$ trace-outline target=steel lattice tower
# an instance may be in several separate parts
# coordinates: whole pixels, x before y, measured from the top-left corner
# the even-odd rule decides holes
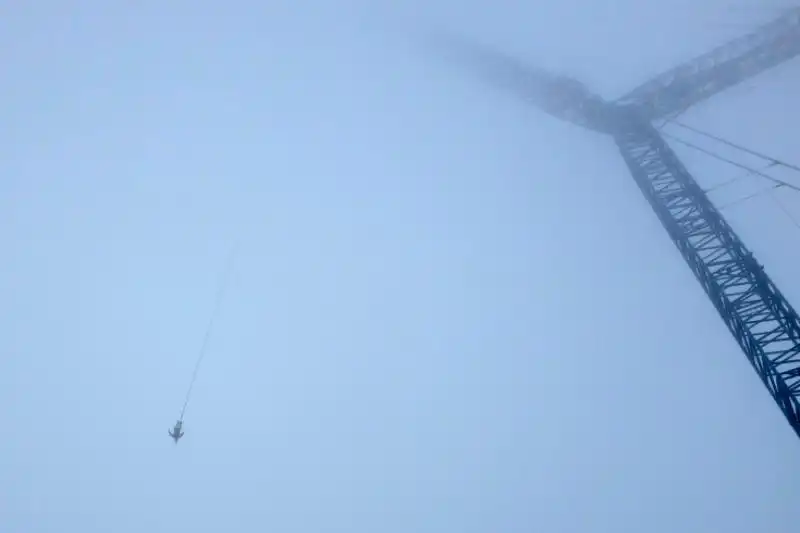
[[[438,36],[435,41],[438,51],[445,51],[451,60],[463,63],[491,82],[512,90],[549,114],[612,137],[638,186],[728,328],[795,432],[800,438],[800,317],[766,273],[653,125],[653,121],[674,116],[721,91],[800,54],[800,8],[795,8],[778,19],[749,34],[654,78],[616,101],[608,102],[590,92],[580,82],[523,65],[512,58],[457,38]]]

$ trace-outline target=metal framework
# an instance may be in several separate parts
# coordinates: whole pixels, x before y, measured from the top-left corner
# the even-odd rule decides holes
[[[797,35],[800,30],[800,9],[793,9],[783,16],[749,34],[718,47],[710,52],[657,76],[621,98],[618,103],[636,105],[649,120],[663,118],[680,112],[724,90],[798,55],[800,51],[800,40]]]
[[[655,78],[613,103],[592,94],[579,82],[526,67],[505,55],[450,37],[446,43],[450,59],[455,59],[507,89],[512,89],[551,115],[612,136],[635,181],[728,328],[795,432],[800,438],[800,317],[739,238],[652,124],[653,120],[673,115],[723,90],[800,54],[800,8],[796,8],[753,33],[724,45],[705,55]]]
[[[649,123],[634,120],[615,136],[616,143],[634,179],[730,331],[796,433],[800,437],[800,318],[754,258],[664,140]]]

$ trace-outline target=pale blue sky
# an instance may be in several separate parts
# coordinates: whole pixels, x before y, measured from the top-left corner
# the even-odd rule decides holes
[[[3,122],[0,138],[0,241],[4,246],[0,285],[0,531],[18,533],[225,531],[420,533],[614,532],[685,533],[787,531],[800,520],[800,445],[636,188],[610,140],[526,108],[513,98],[416,56],[373,22],[413,12],[552,69],[578,77],[608,99],[779,14],[782,1],[731,0],[496,2],[323,0],[303,2],[95,2],[6,2],[0,10]],[[691,109],[684,121],[797,164],[799,66],[797,59]],[[724,212],[794,304],[800,306],[800,283],[796,278],[800,232],[766,195]],[[242,244],[186,420],[186,436],[176,447],[166,435],[181,407],[226,255],[236,240]],[[706,186],[739,175],[741,171],[678,147],[689,167]],[[800,219],[800,198],[782,190],[777,196]],[[800,175],[775,173],[799,184]]]

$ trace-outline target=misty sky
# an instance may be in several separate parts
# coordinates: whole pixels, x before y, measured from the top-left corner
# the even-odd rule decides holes
[[[0,427],[0,531],[12,533],[188,532],[373,533],[686,533],[787,531],[800,520],[800,445],[631,179],[611,140],[549,117],[506,94],[428,60],[399,38],[390,21],[414,16],[466,34],[541,66],[577,77],[609,99],[780,14],[789,0],[405,1],[386,0],[57,2],[29,1],[0,6],[3,124],[0,134]],[[800,66],[796,59],[700,104],[681,117],[685,122],[798,165]],[[800,194],[784,189],[727,207],[724,213],[790,300],[800,307],[800,230],[776,202],[800,221]],[[166,436],[182,405],[227,255],[238,242],[238,255],[185,420],[186,435],[177,446]],[[712,187],[744,172],[686,148],[675,148],[703,186]],[[769,186],[752,177],[713,195],[720,206]],[[764,163],[669,126],[666,130],[759,169]],[[800,184],[800,174],[776,171],[772,175]]]

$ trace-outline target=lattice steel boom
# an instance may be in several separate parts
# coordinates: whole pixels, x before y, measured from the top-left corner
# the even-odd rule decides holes
[[[800,438],[800,317],[778,289],[651,123],[655,119],[683,111],[689,106],[745,79],[800,54],[800,7],[750,35],[732,42],[658,77],[613,103],[605,101],[574,80],[528,67],[508,56],[452,37],[445,40],[449,58],[469,67],[502,88],[511,90],[549,114],[595,131],[611,135],[637,184],[728,328],[795,432]]]
[[[651,124],[635,118],[621,121],[615,141],[634,179],[730,331],[796,433],[800,437],[800,317],[757,262],[674,153]]]
[[[710,52],[672,69],[652,79],[621,98],[618,103],[636,105],[644,115],[651,120],[667,117],[685,110],[697,103],[800,54],[800,8],[793,8],[777,19],[749,34],[718,47]]]

